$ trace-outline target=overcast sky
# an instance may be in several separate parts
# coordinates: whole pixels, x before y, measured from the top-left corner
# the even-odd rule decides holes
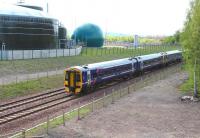
[[[46,11],[46,3],[49,2],[49,14],[57,18],[65,25],[68,30],[73,31],[77,27],[85,23],[92,23],[96,24],[102,28],[103,32],[112,32],[128,34],[151,35],[172,35],[178,30],[182,28],[186,17],[187,11],[189,8],[189,2],[192,0],[24,0],[28,3],[32,3],[43,6]],[[5,2],[16,3],[18,0],[0,0],[0,1]]]

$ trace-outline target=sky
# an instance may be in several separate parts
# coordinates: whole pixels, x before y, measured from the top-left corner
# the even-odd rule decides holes
[[[62,22],[69,31],[73,32],[74,29],[85,23],[93,23],[97,25],[101,28],[104,33],[110,32],[135,35],[135,34],[143,36],[149,35],[154,36],[163,36],[172,35],[178,30],[182,30],[189,6],[190,0],[25,0],[25,2],[30,3],[37,5],[43,6],[46,12],[47,2],[49,6],[49,14],[58,19]],[[15,3],[20,0],[0,0],[0,2]]]

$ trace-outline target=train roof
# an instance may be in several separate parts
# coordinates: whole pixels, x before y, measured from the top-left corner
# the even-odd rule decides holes
[[[16,16],[34,17],[41,18],[46,18],[55,19],[53,18],[45,12],[37,10],[24,7],[14,5],[10,4],[2,3],[0,5],[0,15]]]
[[[101,68],[106,68],[122,65],[128,64],[132,64],[133,61],[137,62],[136,59],[139,61],[143,60],[141,61],[143,61],[155,58],[158,58],[162,56],[163,54],[163,52],[159,53],[151,54],[146,55],[138,56],[134,58],[126,58],[120,59],[109,61],[102,62],[98,63],[96,63],[85,65],[72,67],[72,68],[76,68],[80,70],[95,69],[99,68],[103,69]],[[183,51],[177,50],[172,50],[174,51],[168,51],[164,53],[171,54],[180,53]]]
[[[174,50],[172,51],[167,51],[166,54],[171,54],[182,53],[182,51],[178,50]]]
[[[135,59],[125,58],[124,59],[120,59],[109,61],[108,61],[97,63],[85,65],[81,66],[85,69],[89,69],[88,68],[90,69],[101,68],[107,68],[120,65],[127,64],[131,64],[133,60],[137,61]]]
[[[152,54],[144,55],[136,57],[138,60],[148,60],[153,58],[157,58],[161,56],[161,53],[155,53],[157,54]]]

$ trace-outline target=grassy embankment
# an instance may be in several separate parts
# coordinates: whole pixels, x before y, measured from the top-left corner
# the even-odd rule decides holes
[[[43,59],[31,59],[27,60],[5,61],[0,61],[0,75],[2,76],[20,74],[25,74],[29,73],[40,72],[48,70],[48,71],[58,69],[63,69],[68,66],[79,65],[110,60],[128,57],[141,55],[163,51],[167,51],[177,49],[177,47],[173,46],[152,46],[150,47],[141,48],[133,49],[135,48],[130,49],[122,48],[98,48],[100,49],[94,48],[84,48],[82,52],[79,56],[67,57],[62,57]],[[56,76],[51,76],[47,78],[46,77],[38,79],[39,80],[31,80],[26,82],[22,82],[15,84],[11,84],[4,86],[0,86],[0,100],[5,99],[12,98],[17,96],[28,95],[28,94],[40,92],[45,90],[63,86],[63,75],[54,75]]]
[[[187,71],[187,72],[189,76],[189,78],[182,84],[181,84],[179,88],[180,88],[180,90],[184,93],[182,94],[193,95],[194,93],[194,71],[190,64],[185,64],[183,70]],[[200,75],[200,71],[198,70],[196,70],[196,82],[197,90],[199,93],[200,87],[200,80],[199,82],[200,78],[199,80]],[[200,66],[199,64],[196,66]],[[199,97],[199,94],[198,95]]]

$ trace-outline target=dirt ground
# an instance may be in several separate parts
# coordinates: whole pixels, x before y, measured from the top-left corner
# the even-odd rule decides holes
[[[185,102],[180,101],[181,94],[178,89],[178,87],[187,77],[186,73],[181,72],[170,76],[166,79],[155,83],[150,86],[145,87],[132,93],[128,96],[126,96],[120,99],[113,104],[108,105],[107,107],[94,112],[79,121],[75,120],[71,120],[70,122],[66,122],[66,127],[61,126],[54,129],[50,130],[50,135],[47,137],[54,138],[91,138],[109,138],[113,137],[120,138],[162,138],[200,138],[200,108],[199,103]]]

